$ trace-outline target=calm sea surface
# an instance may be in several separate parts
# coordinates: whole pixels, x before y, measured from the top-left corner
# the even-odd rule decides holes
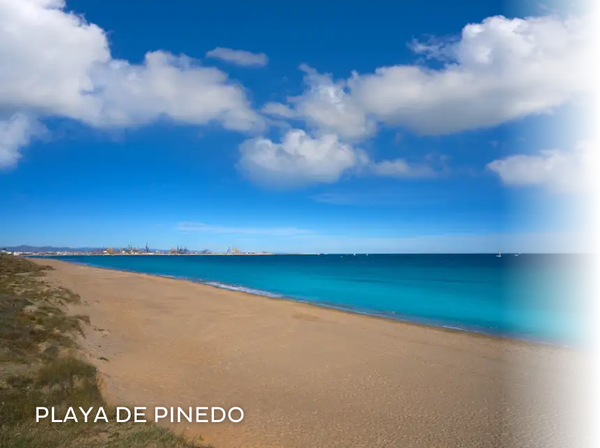
[[[66,256],[54,258],[92,266],[189,279],[218,287],[289,299],[420,323],[462,329],[561,345],[580,346],[586,341],[587,325],[584,310],[583,266],[587,263],[583,256],[507,255],[499,258],[494,255],[349,255],[208,256]]]

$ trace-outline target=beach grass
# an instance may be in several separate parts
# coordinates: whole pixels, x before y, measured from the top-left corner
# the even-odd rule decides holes
[[[77,337],[84,337],[84,326],[90,324],[88,316],[67,314],[66,307],[70,304],[79,304],[80,297],[67,289],[50,285],[44,278],[48,266],[42,266],[25,259],[0,253],[0,447],[24,448],[87,447],[125,448],[132,447],[203,448],[201,441],[190,441],[152,423],[117,423],[114,418],[115,408],[108,405],[102,397],[100,381],[96,367],[84,360],[78,348]],[[87,423],[82,420],[82,414],[77,410],[78,422],[52,423],[49,418],[36,422],[36,407],[55,407],[57,416],[64,416],[68,407],[94,408]],[[105,410],[109,421],[91,422],[100,406]]]

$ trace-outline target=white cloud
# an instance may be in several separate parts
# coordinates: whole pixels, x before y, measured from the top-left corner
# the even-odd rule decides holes
[[[94,96],[88,94],[94,91],[95,86],[91,76],[93,68],[110,62],[110,54],[106,37],[102,29],[92,24],[88,24],[80,17],[62,10],[65,1],[55,0],[0,0],[0,59],[2,63],[0,67],[0,108],[5,109],[29,110],[51,115],[80,116],[98,107]]]
[[[0,169],[14,166],[21,157],[20,149],[28,144],[31,138],[41,130],[41,126],[22,114],[16,114],[6,120],[0,120]]]
[[[572,100],[591,88],[594,77],[589,65],[592,58],[591,38],[592,26],[587,18],[561,18],[552,16],[538,18],[510,19],[498,16],[488,18],[481,23],[465,25],[460,40],[445,44],[413,45],[419,52],[445,61],[443,68],[436,70],[414,65],[400,65],[378,68],[374,74],[361,75],[355,74],[349,82],[352,98],[368,113],[389,124],[405,127],[423,134],[445,134],[492,126],[533,114],[549,113],[555,108]]]
[[[21,113],[40,116],[60,116],[74,119],[99,127],[144,125],[163,117],[184,123],[194,124],[221,123],[226,129],[249,130],[262,126],[262,120],[251,109],[243,88],[229,81],[226,74],[214,68],[197,67],[191,58],[174,56],[162,51],[148,53],[143,64],[137,65],[112,58],[105,32],[96,25],[87,23],[83,18],[67,11],[64,0],[0,0],[0,111],[10,114]]]
[[[242,66],[251,67],[261,67],[267,65],[268,59],[264,53],[254,53],[242,50],[237,50],[226,48],[218,47],[206,53],[206,56],[210,58],[215,58],[227,62]]]
[[[354,167],[365,157],[361,151],[357,151],[349,145],[340,142],[336,135],[330,134],[314,138],[302,130],[295,129],[287,132],[280,143],[276,143],[266,138],[256,138],[245,141],[240,147],[241,155],[238,166],[251,180],[264,184],[277,186],[290,187],[313,183],[332,183],[338,180],[347,169]]]
[[[206,232],[222,234],[260,235],[273,236],[291,236],[312,234],[313,232],[309,230],[300,229],[293,227],[258,228],[246,227],[235,227],[208,225],[203,223],[189,222],[181,222],[176,226],[176,230],[186,232]]]
[[[353,173],[357,175],[368,175],[403,178],[415,178],[430,177],[438,174],[430,166],[423,164],[409,164],[406,160],[398,159],[375,162],[362,150],[344,143],[334,133],[314,137],[299,129],[292,129],[285,134],[280,144],[266,138],[258,138],[245,141],[240,147],[241,156],[237,167],[255,182],[273,186],[286,187],[295,187],[310,184],[337,182],[345,173]]]
[[[497,173],[505,184],[517,186],[540,186],[557,193],[584,192],[591,187],[594,174],[597,174],[597,148],[590,142],[581,142],[573,151],[555,150],[548,150],[540,151],[538,155],[515,155],[502,159],[496,160],[488,164],[487,168]]]
[[[491,17],[482,22],[465,26],[460,37],[451,41],[412,42],[413,51],[442,62],[441,69],[428,69],[418,64],[381,67],[371,74],[355,74],[348,80],[336,80],[303,64],[305,91],[301,96],[289,98],[286,104],[267,103],[262,113],[288,120],[302,120],[310,131],[289,130],[280,143],[262,137],[242,143],[239,168],[255,181],[284,185],[334,182],[349,170],[375,175],[399,177],[423,177],[432,173],[428,165],[413,165],[402,159],[375,162],[352,144],[376,133],[377,121],[427,134],[445,134],[495,125],[532,114],[547,113],[589,91],[595,74],[587,62],[593,60],[590,43],[591,25],[587,18],[549,16],[536,18],[514,19]],[[148,52],[140,65],[112,58],[105,30],[66,10],[65,0],[0,0],[0,117],[14,117],[2,122],[1,158],[4,166],[16,164],[20,150],[32,136],[31,124],[50,116],[68,117],[100,128],[142,126],[164,118],[181,123],[200,125],[216,123],[228,129],[243,131],[262,129],[266,122],[252,109],[243,87],[232,81],[219,69],[199,66],[193,59],[160,51]],[[495,162],[489,167],[514,184],[514,164],[555,165],[576,164],[573,153],[552,152]],[[206,55],[244,65],[266,65],[266,55],[217,47]],[[569,184],[567,174],[561,174],[559,184]],[[534,181],[548,185],[550,181]]]
[[[94,111],[94,115],[87,117],[87,121],[98,126],[128,126],[148,124],[163,116],[182,123],[201,125],[218,120],[225,128],[244,131],[261,126],[261,120],[250,108],[242,88],[227,81],[227,74],[215,68],[196,67],[191,59],[184,56],[177,57],[166,52],[158,51],[145,54],[144,65],[133,65],[123,61],[114,61],[110,64],[96,70],[94,80],[99,92],[96,96],[102,106]]]
[[[301,96],[288,99],[288,105],[273,103],[266,104],[263,112],[303,120],[312,127],[325,133],[332,132],[347,140],[367,137],[376,131],[375,119],[388,125],[410,129],[420,134],[439,135],[494,126],[530,115],[550,113],[556,108],[580,97],[591,88],[595,77],[589,63],[593,61],[592,42],[592,26],[589,17],[571,17],[564,19],[557,16],[517,19],[495,16],[478,23],[465,26],[459,38],[435,39],[430,43],[413,42],[410,46],[415,52],[443,63],[440,69],[432,69],[420,64],[410,64],[382,67],[370,74],[353,74],[349,80],[333,80],[331,76],[317,73],[314,69],[304,66],[306,90]]]
[[[302,119],[320,135],[334,133],[344,139],[351,140],[363,138],[373,134],[377,130],[374,120],[368,117],[363,109],[356,104],[352,98],[348,95],[346,83],[342,81],[334,82],[330,74],[320,74],[315,70],[303,64],[300,68],[306,73],[304,79],[307,89],[301,96],[289,98],[290,106],[278,103],[267,103],[263,109],[263,113],[280,116],[286,118],[293,118]]]

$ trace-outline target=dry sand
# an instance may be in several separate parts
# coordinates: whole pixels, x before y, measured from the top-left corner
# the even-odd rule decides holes
[[[78,311],[89,315],[92,323],[84,343],[93,362],[100,368],[109,402],[137,406],[200,406],[241,407],[246,413],[242,423],[195,423],[176,426],[191,435],[200,434],[215,447],[453,447],[576,447],[584,442],[566,438],[580,433],[576,408],[581,392],[583,354],[568,350],[420,326],[213,288],[185,281],[86,267],[53,260],[37,260],[56,269],[48,272],[49,279],[80,294],[85,304]]]

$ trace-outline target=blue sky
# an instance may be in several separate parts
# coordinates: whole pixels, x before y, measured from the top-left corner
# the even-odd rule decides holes
[[[10,68],[0,75],[0,149],[0,245],[106,246],[148,245],[162,249],[182,245],[195,249],[223,250],[232,245],[248,251],[309,252],[449,252],[564,250],[576,210],[565,208],[580,190],[590,138],[583,127],[574,125],[589,80],[586,76],[585,14],[528,1],[515,10],[505,2],[446,1],[414,2],[365,1],[337,2],[177,2],[24,0],[20,6],[0,0],[0,15],[13,27],[0,32],[0,52]]]

